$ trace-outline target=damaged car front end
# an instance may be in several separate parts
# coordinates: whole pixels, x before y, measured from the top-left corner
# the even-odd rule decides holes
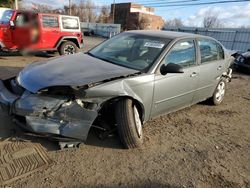
[[[4,82],[0,81],[0,88],[1,92],[0,101],[4,110],[13,116],[15,122],[22,127],[30,131],[37,133],[55,135],[60,135],[64,137],[73,138],[79,140],[85,141],[87,137],[90,128],[97,116],[98,112],[99,104],[95,103],[84,102],[80,99],[75,98],[73,89],[64,87],[60,88],[51,88],[45,90],[38,93],[34,94],[26,90],[20,95],[20,93],[14,93],[14,90],[8,90],[7,87],[9,83],[14,82],[14,80],[8,80]],[[54,89],[58,92],[58,91],[62,90],[66,93],[53,93]]]
[[[112,99],[114,100],[122,96],[136,97],[136,94],[132,94],[131,90],[128,86],[124,86],[125,82],[115,82],[122,78],[128,78],[140,74],[140,72],[110,64],[106,64],[112,72],[98,72],[99,68],[94,70],[96,76],[93,78],[87,75],[93,65],[100,68],[99,63],[103,62],[98,60],[93,62],[94,58],[85,54],[75,54],[75,59],[81,58],[86,60],[88,63],[73,66],[66,61],[62,62],[58,59],[52,60],[54,65],[50,73],[48,69],[43,67],[44,63],[36,63],[29,66],[19,73],[18,77],[0,81],[0,103],[3,110],[13,117],[14,122],[26,130],[61,140],[77,140],[81,142],[86,141],[89,131],[95,120],[97,120],[101,110],[107,102],[111,103]],[[112,80],[115,85],[108,89],[103,89],[100,91],[92,91],[94,87],[106,83],[112,83]],[[74,72],[73,76],[66,74],[62,74],[70,71]],[[30,68],[34,69],[31,74]],[[65,68],[55,68],[61,66]],[[114,92],[109,92],[111,88]],[[54,80],[52,78],[61,78]],[[102,69],[104,68],[102,64]],[[39,85],[34,83],[39,83]]]

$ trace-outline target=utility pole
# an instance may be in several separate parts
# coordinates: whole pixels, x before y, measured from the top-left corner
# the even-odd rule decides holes
[[[113,16],[112,14],[113,18],[113,23],[115,23],[115,0],[113,2],[113,12],[112,10],[113,14]]]
[[[71,0],[69,0],[69,13],[71,16]]]
[[[15,9],[18,10],[18,0],[15,0]]]

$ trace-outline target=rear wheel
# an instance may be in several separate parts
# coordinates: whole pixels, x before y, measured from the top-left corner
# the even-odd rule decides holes
[[[70,41],[65,41],[67,42],[63,42],[59,48],[59,54],[62,55],[68,55],[73,54],[79,52],[79,49],[76,44]]]
[[[223,79],[221,79],[217,86],[213,95],[211,99],[211,100],[214,105],[218,105],[222,103],[221,102],[223,101],[225,95],[226,89],[226,81]]]
[[[128,149],[130,148],[134,148],[141,147],[142,143],[143,143],[142,124],[137,106],[133,103],[133,101],[129,99],[125,99],[118,102],[116,106],[116,119],[118,128],[118,132],[120,137],[121,142],[123,143],[124,147]]]

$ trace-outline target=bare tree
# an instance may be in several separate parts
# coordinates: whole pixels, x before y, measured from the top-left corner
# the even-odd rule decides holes
[[[108,6],[102,6],[100,15],[99,16],[97,22],[102,23],[111,23],[111,19],[110,10]]]
[[[19,3],[19,9],[22,10],[28,10],[32,9],[37,12],[44,13],[60,13],[58,14],[64,13],[64,10],[62,9],[53,9],[53,7],[46,4],[32,3],[30,6],[29,4],[27,5],[28,4],[24,1],[23,1]]]
[[[181,19],[175,18],[171,20],[167,20],[165,23],[165,27],[180,27],[184,26],[184,25]]]
[[[73,16],[77,16],[79,17],[81,22],[95,22],[97,19],[96,7],[92,0],[82,0],[77,4],[72,4],[71,7],[71,15]],[[64,6],[64,8],[62,9],[52,9],[54,8],[50,6],[45,4],[36,3],[32,3],[32,8],[38,12],[49,13],[53,13],[68,14],[70,13],[70,9],[69,6]],[[23,2],[25,3],[20,3],[21,5],[21,9],[25,10],[26,9],[30,9],[30,6],[27,6],[27,3],[26,5],[24,0]],[[106,13],[105,14],[106,16],[107,12],[106,10],[105,10],[101,11]],[[13,1],[15,0],[11,0]]]
[[[97,15],[95,11],[95,4],[91,1],[93,0],[87,0],[86,2],[82,1],[78,4],[75,4],[71,5],[71,15],[74,16],[79,16],[80,20],[80,21],[85,22],[95,22],[97,17]],[[64,10],[65,14],[69,14],[70,10],[69,11],[69,6],[64,6]]]
[[[211,10],[212,9],[210,9],[206,11],[205,14],[204,18],[203,19],[203,24],[204,28],[218,28],[223,27],[223,25],[220,19],[219,18],[219,13]]]
[[[147,17],[140,17],[138,25],[140,30],[148,29],[150,25],[151,22],[149,18]]]
[[[14,8],[14,0],[1,0],[0,5],[0,7],[5,7]]]
[[[46,13],[53,13],[53,8],[50,6],[42,4],[34,4],[33,2],[33,6],[37,12]]]

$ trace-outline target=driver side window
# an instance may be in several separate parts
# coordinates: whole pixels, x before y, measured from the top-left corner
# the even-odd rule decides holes
[[[17,15],[16,20],[15,19],[16,26],[20,27],[27,26],[29,22],[29,18],[27,14],[23,14],[21,13]]]
[[[164,64],[166,65],[170,63],[178,64],[184,68],[189,67],[196,65],[196,53],[194,41],[190,39],[191,40],[183,40],[179,42],[177,42],[167,55],[164,60]]]

